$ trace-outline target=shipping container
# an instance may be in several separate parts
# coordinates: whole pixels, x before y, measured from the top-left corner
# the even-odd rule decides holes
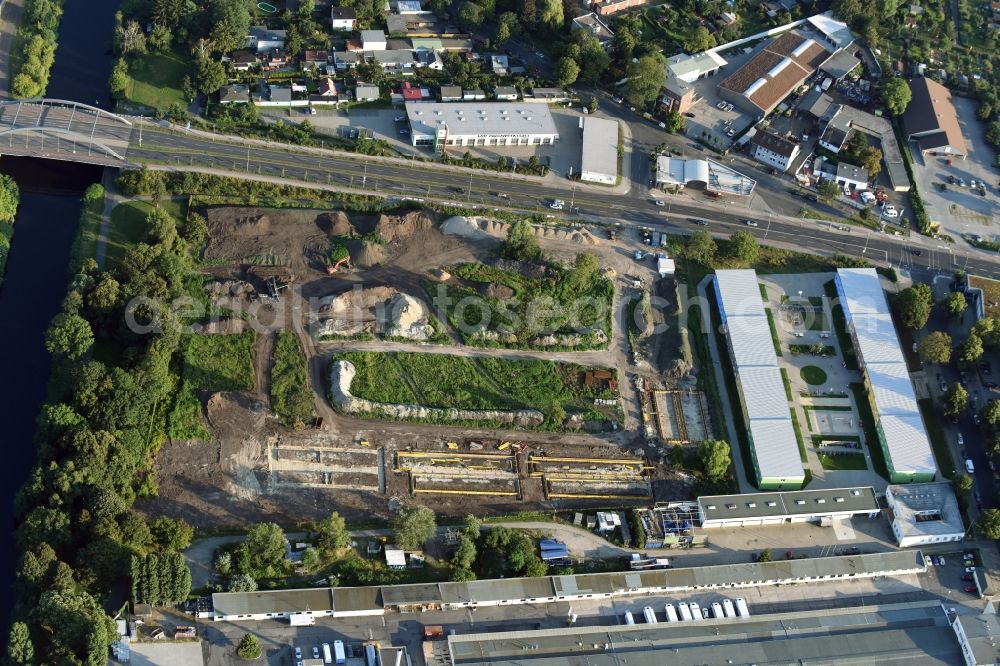
[[[679,621],[679,619],[675,608],[673,604],[669,603],[665,605],[665,610],[668,622],[675,622]]]
[[[643,615],[646,623],[651,624],[655,624],[658,622],[654,611],[652,607],[648,606],[643,608]]]
[[[740,617],[750,617],[750,613],[747,606],[746,601],[742,598],[736,598],[736,608],[738,613]]]
[[[737,617],[737,615],[732,601],[728,598],[723,600],[722,604],[725,616],[728,619]]]

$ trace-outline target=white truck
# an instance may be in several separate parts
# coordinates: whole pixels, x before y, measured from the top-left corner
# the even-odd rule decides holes
[[[694,621],[702,621],[705,619],[699,604],[695,602],[692,602],[689,604],[690,608],[690,612]]]
[[[729,598],[723,599],[722,605],[725,616],[728,619],[737,617],[733,602]]]
[[[736,598],[736,608],[738,612],[740,617],[750,617],[750,613],[747,606],[746,601],[742,598]]]
[[[673,604],[667,602],[665,609],[666,615],[668,622],[675,622],[679,621],[679,619],[675,608]]]
[[[336,640],[333,645],[334,649],[334,663],[341,665],[346,664],[346,654],[344,644],[342,640]]]
[[[646,623],[650,624],[654,624],[658,623],[655,613],[652,607],[648,606],[643,608],[643,615]]]
[[[634,625],[635,621],[633,616],[631,612],[626,612],[624,616],[625,624],[628,625]]]
[[[315,625],[315,617],[309,613],[292,613],[289,617],[290,626],[311,626]]]
[[[678,607],[680,615],[682,621],[692,621],[693,619],[691,611],[689,608],[687,603],[682,601],[678,603]]]

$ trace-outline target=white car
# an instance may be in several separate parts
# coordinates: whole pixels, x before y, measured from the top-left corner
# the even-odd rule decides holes
[[[395,122],[402,122],[406,120],[406,116],[404,115],[399,115],[401,116],[396,116],[394,119]]]
[[[899,214],[895,207],[891,205],[887,205],[884,209],[884,213],[885,217],[894,218],[898,216]]]
[[[654,200],[654,204],[659,207],[661,207],[665,206],[665,203],[663,201],[659,200]]]
[[[565,204],[562,200],[555,200],[548,206],[552,209],[558,209],[556,210],[563,209],[563,208]]]

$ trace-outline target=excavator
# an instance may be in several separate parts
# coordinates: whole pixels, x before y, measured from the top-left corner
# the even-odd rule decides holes
[[[339,269],[342,265],[346,264],[347,268],[352,268],[350,257],[349,255],[344,257],[339,260],[334,264],[326,266],[326,273],[330,275],[337,273]]]

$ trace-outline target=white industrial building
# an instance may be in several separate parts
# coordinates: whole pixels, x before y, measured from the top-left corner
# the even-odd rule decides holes
[[[890,520],[893,533],[901,548],[962,541],[965,536],[965,528],[957,500],[950,482],[938,482],[936,483],[918,483],[905,485],[889,485],[886,490],[886,501],[891,513]]]
[[[753,192],[756,181],[720,163],[711,160],[685,159],[663,154],[657,157],[656,176],[656,184],[660,187],[686,187],[691,186],[703,189],[714,194],[723,195],[749,196]]]
[[[580,180],[586,182],[591,182],[611,185],[615,185],[618,175],[618,121],[589,116],[579,118],[582,129],[582,146]]]
[[[934,481],[937,469],[930,443],[918,406],[914,390],[878,274],[871,268],[838,269],[835,283],[846,321],[864,377],[870,405],[875,419],[879,445],[884,455],[892,483],[922,482]]]
[[[438,153],[448,146],[488,147],[553,145],[559,141],[559,135],[547,105],[538,105],[501,102],[451,103],[406,103],[406,111],[411,133],[411,143],[415,146],[433,146]]]
[[[832,520],[859,517],[876,518],[881,510],[873,487],[852,487],[831,489],[711,496],[702,496],[697,499],[702,528],[725,528],[755,526],[780,525],[791,523],[816,523],[827,526]]]
[[[726,60],[713,51],[706,51],[693,55],[682,53],[671,56],[667,61],[667,78],[673,77],[685,83],[691,83],[699,79],[711,76],[728,64]]]
[[[755,271],[749,269],[717,270],[713,284],[728,347],[733,365],[740,404],[750,443],[750,450],[758,488],[776,490],[800,488],[805,480],[805,473],[800,459],[798,443],[792,423],[792,416],[785,393],[768,321]]]

